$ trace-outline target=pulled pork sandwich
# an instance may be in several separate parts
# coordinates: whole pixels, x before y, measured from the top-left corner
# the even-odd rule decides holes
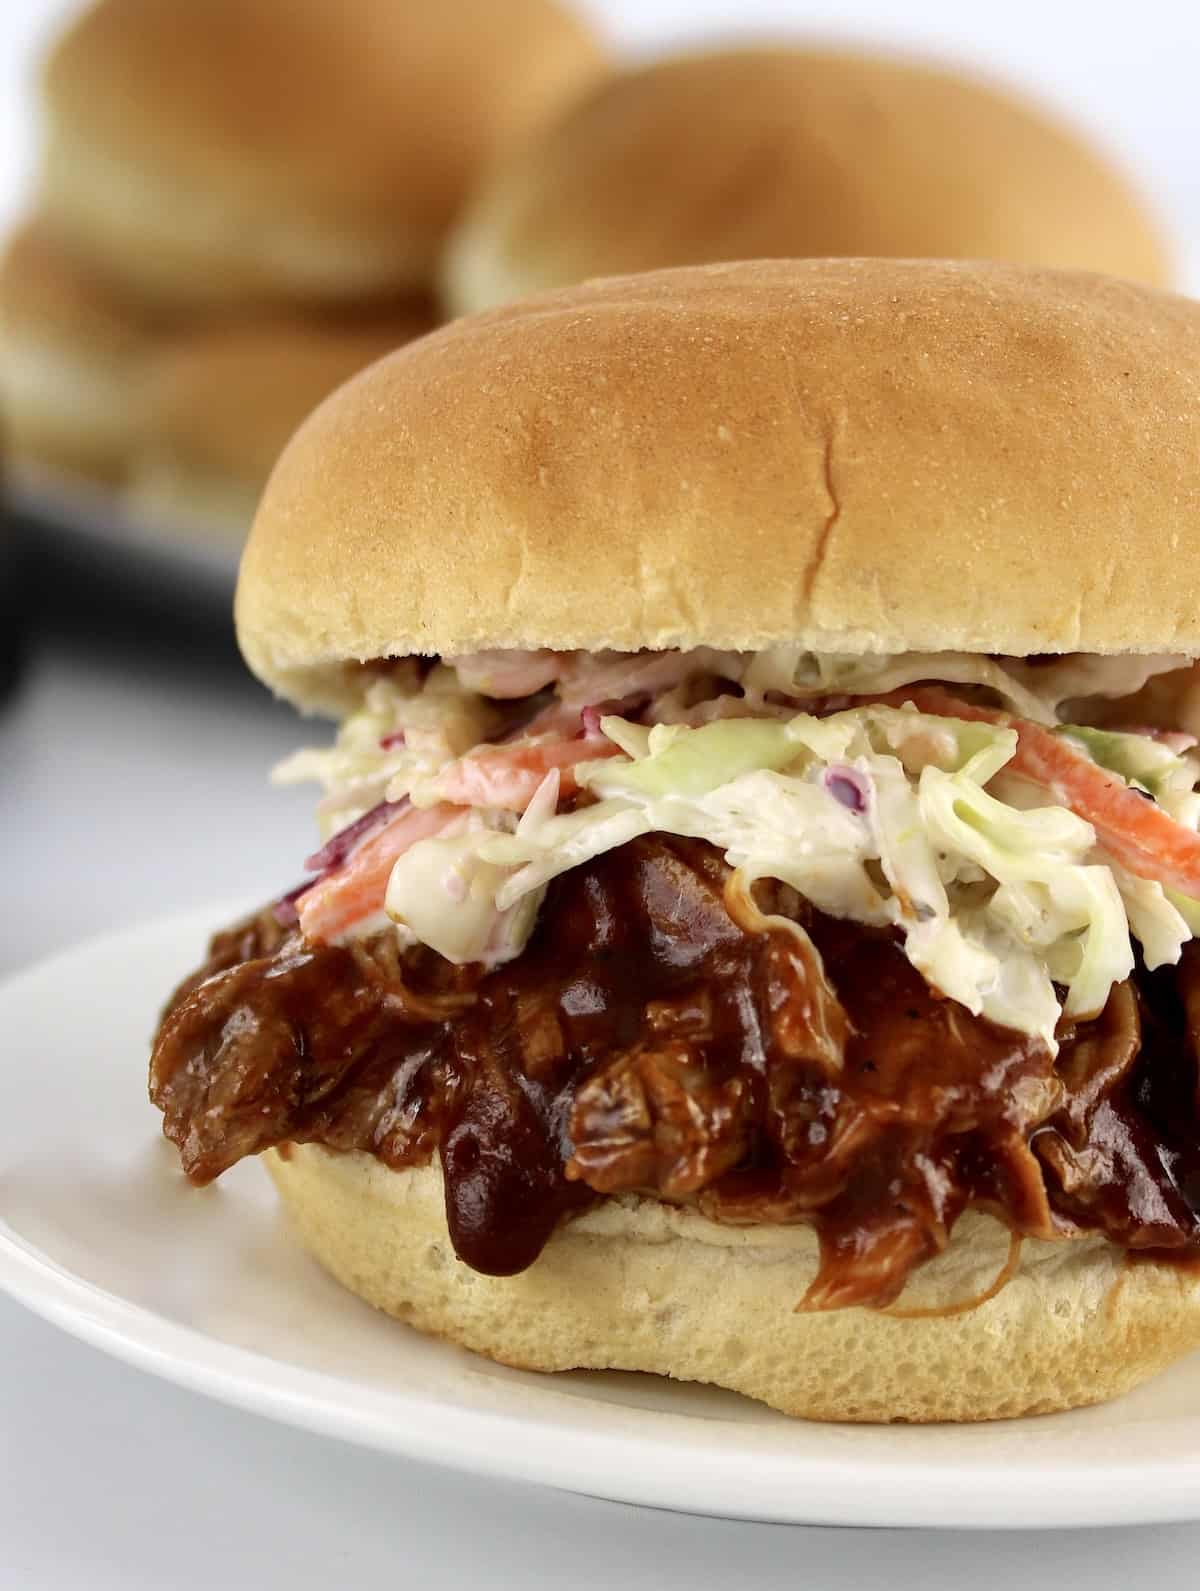
[[[195,1183],[261,1153],[305,1244],[353,1292],[413,1325],[519,1367],[635,1369],[718,1383],[797,1415],[834,1419],[977,1419],[1064,1408],[1119,1394],[1200,1342],[1200,754],[1200,305],[1112,279],[999,265],[819,259],[718,266],[591,283],[452,325],[376,364],[315,411],[276,466],[244,558],[236,609],[243,651],[259,677],[301,706],[342,716],[333,746],[297,753],[279,776],[317,782],[323,842],[297,889],[222,935],[167,1008],[151,1060],[151,1093]]]

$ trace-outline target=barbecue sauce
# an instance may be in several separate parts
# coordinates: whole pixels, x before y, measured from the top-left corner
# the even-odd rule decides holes
[[[348,947],[314,947],[266,915],[216,938],[207,964],[176,993],[163,1018],[151,1063],[151,1092],[191,1179],[207,1183],[245,1155],[294,1141],[369,1152],[396,1169],[441,1157],[450,1236],[461,1259],[481,1272],[511,1275],[532,1263],[559,1222],[601,1197],[630,1191],[688,1204],[726,1222],[806,1221],[818,1231],[823,1261],[808,1307],[890,1303],[915,1266],[938,1250],[966,1205],[983,1205],[1020,1232],[1049,1238],[1099,1230],[1127,1248],[1186,1256],[1200,1254],[1200,1158],[1195,1047],[1186,998],[1200,976],[1193,946],[1180,969],[1121,986],[1097,1021],[1063,1029],[1057,1059],[1039,1042],[982,1021],[928,987],[890,933],[826,917],[779,889],[750,928],[729,908],[727,866],[706,843],[654,836],[628,844],[568,873],[550,885],[534,935],[519,958],[493,971],[453,967],[425,949],[401,952],[390,931]]]

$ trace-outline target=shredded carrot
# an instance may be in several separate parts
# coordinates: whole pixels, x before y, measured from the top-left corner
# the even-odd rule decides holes
[[[550,769],[562,770],[561,795],[570,795],[577,787],[572,773],[576,764],[620,754],[617,746],[603,736],[484,747],[466,754],[439,774],[435,788],[443,800],[461,805],[487,807],[523,812]]]
[[[318,944],[334,941],[359,921],[382,910],[391,869],[397,858],[414,844],[438,833],[462,813],[464,809],[444,802],[426,809],[408,807],[366,840],[351,855],[343,866],[317,882],[296,903],[303,935]]]
[[[929,714],[1004,725],[1017,731],[1017,750],[1007,769],[1045,788],[1057,804],[1065,806],[1092,825],[1101,846],[1129,872],[1192,897],[1200,897],[1200,835],[1182,825],[1116,775],[1098,766],[1063,738],[1037,724],[1001,711],[966,703],[937,685],[893,692],[888,699],[899,704],[910,700],[918,709]]]
[[[577,788],[572,774],[575,764],[618,754],[618,748],[605,737],[575,737],[533,743],[523,742],[479,748],[448,766],[438,778],[439,803],[429,808],[407,808],[363,843],[342,867],[314,885],[296,902],[303,933],[314,942],[334,941],[357,922],[382,910],[392,865],[410,846],[439,832],[471,807],[488,807],[523,812],[547,773],[556,768],[562,771],[561,794],[570,794]]]

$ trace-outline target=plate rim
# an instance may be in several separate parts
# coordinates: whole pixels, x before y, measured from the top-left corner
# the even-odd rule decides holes
[[[119,1295],[71,1271],[16,1231],[3,1216],[0,1182],[0,1289],[52,1325],[135,1368],[237,1409],[372,1449],[489,1478],[526,1482],[623,1503],[771,1523],[989,1529],[1176,1523],[1200,1519],[1200,1418],[1192,1457],[1107,1463],[1099,1473],[1077,1464],[1072,1470],[1031,1450],[965,1468],[961,1457],[822,1455],[692,1445],[685,1471],[653,1459],[678,1459],[685,1421],[728,1426],[688,1411],[637,1409],[599,1399],[598,1408],[637,1419],[637,1432],[590,1428],[575,1436],[545,1413],[462,1407],[408,1387],[377,1393],[332,1374],[228,1342]],[[171,913],[75,943],[0,980],[0,1017],[10,1000],[37,997],[38,987],[72,964],[166,935],[191,937],[230,915],[228,905]],[[559,1390],[563,1408],[598,1404]],[[801,1502],[786,1507],[780,1487],[783,1479]],[[539,1393],[554,1393],[553,1377],[537,1377]],[[980,1483],[963,1492],[964,1473]],[[1017,1422],[997,1422],[997,1428],[1017,1429]],[[953,1503],[932,1503],[948,1491]]]

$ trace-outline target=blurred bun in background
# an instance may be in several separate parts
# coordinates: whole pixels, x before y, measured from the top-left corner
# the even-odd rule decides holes
[[[0,277],[1,392],[9,450],[25,483],[53,495],[57,476],[90,477],[124,510],[186,522],[219,538],[245,531],[276,452],[310,408],[357,369],[433,326],[433,287],[448,230],[486,166],[608,69],[603,51],[585,22],[552,0],[96,0],[61,34],[42,71],[42,144],[31,219],[12,240]]]
[[[528,131],[603,67],[603,54],[587,27],[555,0],[393,0],[99,0],[61,37],[43,77],[47,130],[40,179],[39,205],[78,250],[152,302],[208,309],[264,298],[343,301],[423,286],[430,278],[445,235],[481,168],[504,144]]]
[[[129,505],[140,518],[156,518],[172,524],[244,531],[252,519],[260,491],[280,451],[298,425],[329,393],[362,368],[428,330],[434,322],[431,310],[414,305],[345,320],[278,319],[202,328],[174,341],[148,363],[141,392],[128,478]]]
[[[5,447],[17,475],[46,472],[118,482],[124,472],[134,421],[130,395],[145,355],[164,331],[162,320],[118,291],[60,243],[42,221],[26,223],[9,240],[0,262],[0,397],[4,412]]]
[[[1086,139],[1035,104],[970,76],[890,56],[791,48],[755,48],[674,57],[609,78],[492,168],[452,240],[444,268],[443,293],[452,312],[464,313],[591,277],[720,260],[812,256],[965,257],[1093,269],[1156,284],[1168,282],[1170,270],[1161,236],[1136,191]]]

